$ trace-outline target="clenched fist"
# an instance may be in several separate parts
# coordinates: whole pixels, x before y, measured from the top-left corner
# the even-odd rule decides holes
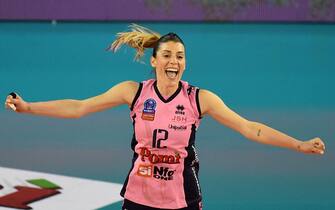
[[[5,108],[8,109],[12,109],[13,111],[20,112],[25,112],[29,110],[29,106],[28,103],[23,100],[18,94],[14,93],[10,93],[7,97],[5,103]]]
[[[299,145],[298,146],[297,150],[304,153],[311,154],[324,154],[325,150],[325,145],[323,141],[319,138],[314,138],[308,141],[303,142]]]

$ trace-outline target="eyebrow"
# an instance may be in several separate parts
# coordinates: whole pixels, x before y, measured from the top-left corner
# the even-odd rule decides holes
[[[171,53],[171,51],[169,50],[162,50],[163,52],[167,52]],[[184,54],[184,52],[182,51],[178,51],[177,54],[181,54],[180,53]]]

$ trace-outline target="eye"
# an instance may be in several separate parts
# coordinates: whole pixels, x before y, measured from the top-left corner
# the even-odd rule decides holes
[[[183,59],[183,56],[177,56],[178,59]]]
[[[171,56],[168,54],[163,54],[164,59],[165,58],[169,58]]]

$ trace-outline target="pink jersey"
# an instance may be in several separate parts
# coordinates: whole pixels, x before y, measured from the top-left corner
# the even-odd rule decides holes
[[[190,85],[186,81],[181,81],[177,90],[173,95],[166,99],[160,94],[156,85],[156,80],[152,79],[140,83],[139,89],[135,97],[132,105],[130,114],[133,121],[134,131],[132,143],[132,148],[134,152],[132,166],[121,192],[121,196],[136,203],[156,208],[173,209],[183,208],[201,201],[201,192],[198,177],[199,163],[195,148],[195,134],[200,122],[200,109],[198,97],[199,89]]]

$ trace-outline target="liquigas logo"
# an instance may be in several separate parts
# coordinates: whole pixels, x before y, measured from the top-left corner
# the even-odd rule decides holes
[[[54,183],[46,179],[34,179],[30,180],[25,181],[35,187],[23,186],[18,185],[13,187],[16,191],[0,196],[0,206],[11,208],[22,209],[34,209],[27,205],[38,200],[46,199],[50,197],[60,193],[61,187]],[[0,193],[6,190],[0,180]]]

